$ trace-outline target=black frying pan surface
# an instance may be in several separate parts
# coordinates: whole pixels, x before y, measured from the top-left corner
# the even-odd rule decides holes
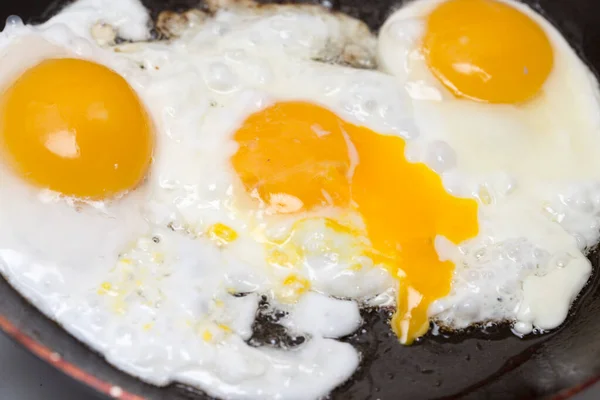
[[[332,393],[331,398],[340,400],[453,399],[457,398],[472,399],[564,398],[600,378],[600,275],[596,272],[573,308],[567,321],[558,329],[548,334],[520,339],[512,335],[509,327],[502,326],[450,335],[426,336],[413,346],[405,347],[399,345],[388,324],[388,311],[364,311],[364,333],[358,333],[344,339],[359,349],[363,356],[362,365],[352,378]],[[204,395],[176,385],[159,388],[145,384],[111,367],[99,356],[73,338],[21,298],[4,280],[0,277],[0,322],[7,321],[13,326],[12,336],[23,343],[26,335],[35,341],[26,346],[31,349],[40,344],[57,353],[74,368],[79,380],[89,383],[94,379],[118,386],[128,393],[148,399],[209,399]],[[527,0],[529,4],[546,16],[565,36],[593,71],[600,71],[600,0]],[[390,11],[402,2],[397,0],[334,0],[322,2],[327,6],[360,18],[376,31]],[[40,22],[57,10],[66,1],[21,0],[0,4],[0,20],[14,13],[31,22]],[[185,10],[198,5],[198,0],[144,0],[155,17],[161,10]],[[267,318],[261,318],[262,322],[256,326],[254,339],[258,341],[285,340]],[[600,253],[594,252],[589,256],[596,270],[600,265]]]

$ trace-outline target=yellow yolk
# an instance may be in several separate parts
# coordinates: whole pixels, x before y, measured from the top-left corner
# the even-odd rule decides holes
[[[351,208],[359,212],[366,226],[367,234],[373,248],[373,256],[384,261],[393,276],[399,280],[397,310],[391,324],[402,343],[409,343],[426,332],[429,325],[427,311],[431,302],[450,293],[453,263],[440,261],[433,244],[438,234],[458,244],[478,233],[476,201],[453,197],[444,190],[440,177],[423,164],[409,163],[404,156],[404,141],[400,137],[380,135],[366,128],[350,124],[324,108],[304,102],[286,102],[277,104],[251,116],[234,135],[240,149],[232,158],[232,163],[248,192],[257,192],[266,203],[275,194],[294,197],[306,209],[323,205]],[[357,166],[350,162],[352,152],[356,152]]]
[[[457,244],[478,234],[476,201],[453,197],[444,190],[440,177],[425,165],[406,162],[404,155],[404,140],[397,137],[380,135],[365,128],[354,127],[351,136],[359,155],[360,162],[356,169],[352,182],[352,198],[357,205],[357,209],[364,219],[372,247],[391,261],[390,269],[393,276],[400,280],[397,311],[391,324],[403,343],[408,343],[427,332],[429,326],[427,310],[432,301],[449,294],[454,266],[451,262],[441,262],[433,244],[438,234]]]
[[[207,231],[208,237],[219,245],[223,246],[234,241],[238,238],[238,234],[235,230],[228,226],[224,224],[220,223],[212,224]]]
[[[439,80],[457,96],[490,103],[513,103],[522,102],[531,98],[539,92],[553,67],[553,51],[549,40],[542,28],[529,17],[513,7],[495,0],[447,0],[439,5],[429,14],[422,45],[429,67]]]
[[[290,107],[286,104],[278,104],[250,117],[236,133],[235,139],[241,147],[231,160],[248,192],[260,197],[273,210],[279,212],[293,212],[321,205],[345,205],[349,199],[349,188],[346,182],[346,175],[351,165],[344,137],[341,133],[338,121],[329,117],[330,111],[303,103],[295,103],[295,107]],[[303,137],[298,137],[297,132],[304,132]]]
[[[102,199],[134,188],[144,177],[151,161],[154,140],[152,124],[142,103],[134,91],[122,77],[106,67],[85,60],[64,58],[46,60],[24,72],[4,93],[0,99],[0,143],[3,157],[18,174],[35,185],[80,198]]]

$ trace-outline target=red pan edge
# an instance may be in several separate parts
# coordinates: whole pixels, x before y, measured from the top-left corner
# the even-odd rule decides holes
[[[116,399],[127,400],[145,400],[145,398],[132,394],[119,387],[99,379],[76,366],[62,359],[61,355],[53,351],[22,332],[4,317],[0,314],[0,329],[30,352],[58,370],[78,381],[103,394]]]
[[[128,392],[122,388],[97,378],[77,366],[62,359],[61,355],[53,351],[22,332],[4,317],[0,314],[0,329],[24,348],[42,360],[68,376],[109,397],[122,400],[147,400],[144,398]],[[567,400],[582,392],[600,381],[600,374],[578,385],[563,390],[550,398],[550,400]]]

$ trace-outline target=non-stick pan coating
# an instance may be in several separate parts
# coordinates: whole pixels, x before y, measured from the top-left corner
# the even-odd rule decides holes
[[[401,347],[387,325],[388,311],[364,312],[364,327],[346,340],[359,348],[363,356],[362,366],[350,380],[332,393],[332,399],[348,400],[441,399],[501,399],[550,397],[563,398],[600,377],[600,289],[597,281],[599,274],[594,273],[590,282],[576,303],[567,321],[558,329],[548,334],[519,339],[511,334],[509,327],[497,327],[447,336],[430,334],[411,347]],[[128,393],[150,399],[208,399],[204,395],[173,385],[166,388],[158,388],[142,383],[111,367],[98,355],[89,350],[55,324],[44,317],[17,294],[5,281],[0,278],[0,326],[36,353],[77,378],[107,393],[114,384]],[[600,70],[600,0],[535,0],[526,2],[546,16],[563,34],[594,71]],[[390,11],[401,3],[391,0],[334,0],[322,2],[327,6],[360,18],[376,31]],[[0,7],[0,20],[15,13],[28,21],[41,22],[65,2],[22,0],[2,3]],[[144,0],[155,17],[161,10],[184,10],[198,5],[198,0]],[[277,330],[257,328],[256,339],[278,335]],[[599,264],[599,255],[593,252],[590,257],[596,270]],[[60,363],[47,349],[61,355]]]

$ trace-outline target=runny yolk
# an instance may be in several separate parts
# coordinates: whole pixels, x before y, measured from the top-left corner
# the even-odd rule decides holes
[[[457,96],[490,103],[516,103],[525,101],[537,95],[553,67],[553,49],[547,36],[541,27],[529,17],[512,6],[496,0],[447,0],[438,5],[428,16],[422,46],[429,67],[439,80]]]
[[[46,60],[25,71],[0,97],[0,149],[2,158],[23,178],[36,185],[78,198],[103,199],[133,188],[144,178],[151,161],[154,140],[152,125],[146,110],[135,92],[121,76],[102,65],[79,59],[64,58]]]
[[[478,231],[477,206],[474,200],[453,197],[444,190],[439,176],[424,164],[408,162],[404,156],[404,141],[400,137],[381,135],[366,128],[347,123],[332,112],[316,105],[300,102],[285,102],[276,104],[249,117],[234,135],[240,149],[231,157],[232,164],[248,192],[258,197],[269,206],[274,198],[284,198],[295,205],[294,210],[309,210],[315,207],[328,205],[355,210],[362,216],[373,249],[371,255],[384,262],[390,272],[399,282],[397,309],[391,324],[402,343],[408,344],[427,331],[429,324],[427,310],[433,301],[449,293],[454,265],[450,262],[440,262],[434,246],[435,236],[442,235],[456,244],[476,235]]]

